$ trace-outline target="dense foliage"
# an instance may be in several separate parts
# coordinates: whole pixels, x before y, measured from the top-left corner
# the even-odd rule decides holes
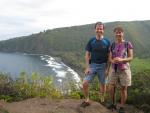
[[[67,98],[71,98],[80,99],[81,92],[80,90],[73,81],[70,81],[68,85],[60,88],[55,86],[53,82],[54,81],[52,77],[50,76],[42,76],[37,73],[33,72],[31,76],[29,76],[24,72],[22,72],[18,78],[14,79],[11,78],[8,74],[4,73],[0,73],[0,100],[3,99],[10,102],[13,101],[18,101],[23,100],[28,98],[39,97],[43,98],[46,97],[53,99]]]
[[[0,73],[0,99],[3,99],[7,101],[16,101],[25,99],[35,97],[44,97],[57,98],[61,98],[62,96],[61,92],[54,87],[52,78],[49,76],[44,76],[46,77],[41,76],[37,73],[34,73],[30,76],[32,77],[28,77],[25,72],[22,72],[20,75],[20,77],[14,80],[9,76],[6,74]]]

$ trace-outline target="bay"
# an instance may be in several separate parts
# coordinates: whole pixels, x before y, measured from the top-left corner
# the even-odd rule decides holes
[[[74,81],[79,87],[80,82],[80,78],[78,74],[72,69],[62,62],[60,58],[54,58],[48,55],[35,54],[17,53],[4,53],[0,52],[0,72],[7,73],[13,78],[18,78],[21,72],[25,72],[28,74],[26,75],[32,76],[30,75],[34,72],[38,73],[42,76],[52,76],[54,79],[55,85],[60,86],[61,88],[62,84],[66,84],[65,87],[69,82],[70,81]]]

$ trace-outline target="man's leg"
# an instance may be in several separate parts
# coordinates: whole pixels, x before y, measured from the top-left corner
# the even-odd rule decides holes
[[[103,98],[105,98],[106,86],[105,84],[101,84],[100,87],[100,101],[103,102],[106,100]]]
[[[97,71],[98,77],[100,84],[100,89],[99,87],[100,93],[100,101],[102,104],[105,100],[104,97],[105,99],[106,85],[105,73],[106,67],[106,63],[102,63],[102,64],[97,65]]]
[[[91,63],[90,68],[91,71],[86,75],[85,76],[83,83],[83,91],[85,98],[85,102],[88,102],[89,100],[89,85],[92,81],[94,78],[96,74],[96,69],[94,64],[92,64]]]
[[[83,83],[83,91],[85,99],[86,100],[82,102],[80,106],[85,108],[85,107],[90,105],[89,100],[89,84],[93,79],[95,75],[93,73],[89,73],[91,74],[85,76]],[[92,70],[91,72],[93,72]]]
[[[89,83],[86,79],[83,83],[83,91],[86,103],[87,102],[89,102]]]
[[[89,81],[88,80],[84,80],[83,85],[83,91],[85,99],[81,104],[80,106],[85,108],[86,107],[90,105],[89,98]],[[86,78],[88,78],[87,76]]]
[[[100,87],[100,92],[103,94],[105,94],[106,90],[106,84],[101,84]]]

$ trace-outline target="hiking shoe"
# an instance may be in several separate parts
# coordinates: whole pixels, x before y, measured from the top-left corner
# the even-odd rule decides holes
[[[113,111],[113,110],[117,110],[117,109],[116,105],[112,104],[107,107],[107,108]]]
[[[119,109],[119,113],[125,113],[125,111],[123,107],[120,107]]]
[[[80,106],[81,107],[85,108],[86,107],[90,105],[90,103],[88,102],[83,101]]]

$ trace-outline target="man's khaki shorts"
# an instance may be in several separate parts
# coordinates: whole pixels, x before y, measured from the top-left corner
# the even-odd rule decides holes
[[[127,70],[118,70],[116,73],[113,69],[112,72],[112,73],[110,77],[109,84],[114,85],[118,84],[118,83],[122,86],[131,86],[131,70],[129,69],[125,69]]]

